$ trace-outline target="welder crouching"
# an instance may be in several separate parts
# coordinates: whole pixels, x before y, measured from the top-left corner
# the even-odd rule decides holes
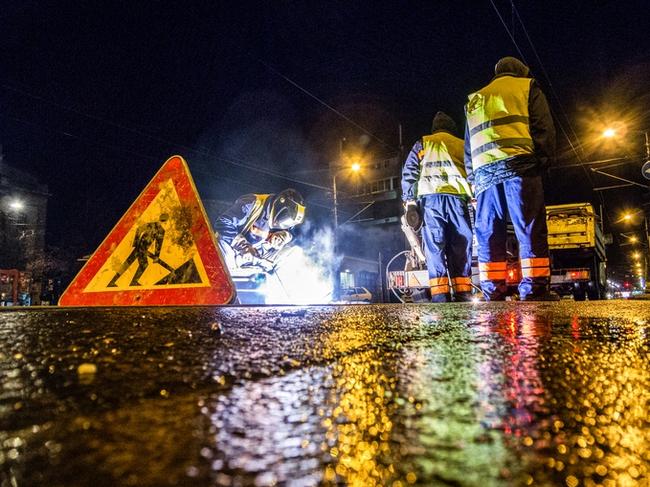
[[[277,194],[250,194],[240,197],[231,208],[218,217],[215,226],[219,246],[227,266],[234,279],[240,274],[248,275],[253,271],[272,273],[278,264],[284,249],[293,241],[292,229],[304,221],[305,206],[303,198],[296,190],[287,189]]]

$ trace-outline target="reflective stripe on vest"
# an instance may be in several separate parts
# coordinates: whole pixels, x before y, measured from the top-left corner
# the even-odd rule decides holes
[[[534,149],[533,142],[530,132],[528,104],[531,82],[531,78],[521,78],[510,76],[503,76],[495,79],[485,87],[469,96],[466,112],[472,159],[472,166],[474,170],[491,163],[497,162],[514,156],[532,154]]]
[[[437,132],[422,138],[423,148],[420,163],[420,174],[417,186],[417,196],[419,197],[430,194],[450,194],[470,196],[471,192],[463,162],[463,148],[464,144],[462,140],[446,132]]]

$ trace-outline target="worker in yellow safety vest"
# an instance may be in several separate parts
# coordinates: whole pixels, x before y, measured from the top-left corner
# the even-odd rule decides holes
[[[433,119],[432,133],[416,141],[405,161],[402,173],[402,185],[407,223],[417,231],[421,225],[420,212],[425,216],[422,231],[432,302],[450,302],[452,290],[455,301],[468,301],[471,296],[471,258],[472,232],[468,206],[471,196],[471,192],[463,162],[463,140],[453,135],[456,126],[452,119],[443,112],[438,112]]]
[[[530,78],[528,67],[516,58],[504,57],[495,65],[495,76],[488,85],[469,95],[466,106],[465,163],[469,180],[473,185],[477,201],[475,228],[477,237],[479,270],[482,290],[489,300],[504,300],[506,296],[506,227],[508,216],[512,222],[519,247],[522,277],[518,287],[520,300],[547,300],[556,298],[548,289],[550,273],[542,171],[555,160],[555,129],[546,98],[534,79]]]

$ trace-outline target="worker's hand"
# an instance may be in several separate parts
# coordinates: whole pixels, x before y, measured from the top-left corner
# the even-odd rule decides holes
[[[270,233],[267,239],[268,242],[273,249],[279,250],[292,241],[293,237],[291,233],[285,230],[279,231]]]
[[[252,244],[245,239],[243,238],[233,241],[232,248],[245,260],[251,260],[254,258],[258,257],[258,253]]]
[[[413,230],[418,231],[422,225],[422,219],[418,210],[417,203],[414,201],[409,201],[406,203],[405,212],[406,222]]]

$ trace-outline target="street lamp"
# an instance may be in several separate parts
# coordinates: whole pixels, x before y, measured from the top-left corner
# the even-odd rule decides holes
[[[612,138],[616,136],[616,130],[612,128],[608,128],[604,130],[602,134],[604,138]]]
[[[619,124],[620,130],[623,134],[627,133],[642,134],[644,135],[645,159],[646,162],[650,162],[650,136],[648,130],[636,130],[628,132],[623,124]],[[613,139],[619,134],[619,129],[613,126],[605,128],[602,132],[602,138]]]
[[[15,199],[9,202],[9,208],[14,211],[19,211],[23,210],[25,205],[23,201],[18,199]]]
[[[361,169],[361,164],[355,160],[349,167],[347,166],[335,168],[332,179],[333,204],[334,214],[334,226],[335,232],[338,228],[338,201],[337,180],[337,176],[341,173],[348,170],[354,173],[358,173]]]

